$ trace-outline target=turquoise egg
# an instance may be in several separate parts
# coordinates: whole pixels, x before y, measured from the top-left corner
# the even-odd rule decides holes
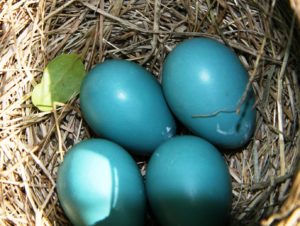
[[[255,100],[252,87],[247,94],[245,99],[241,102],[244,92],[249,81],[249,77],[245,69],[233,51],[219,42],[208,38],[195,38],[186,40],[176,46],[167,57],[163,65],[162,80],[163,91],[168,104],[175,115],[181,122],[195,134],[204,138],[218,146],[227,149],[234,149],[242,147],[248,142],[252,135],[255,127],[256,111],[254,106]]]
[[[110,226],[114,225],[131,226],[143,226],[144,224],[146,198],[145,197],[144,186],[141,174],[135,162],[129,154],[122,148],[118,145],[106,140],[100,139],[88,139],[77,144],[68,151],[63,162],[59,168],[57,180],[57,192],[61,206],[73,225],[78,226]]]
[[[146,193],[152,210],[159,223],[163,226],[224,226],[228,220],[230,215],[232,198],[231,184],[231,180],[227,166],[222,156],[214,146],[201,138],[193,136],[182,136],[175,137],[165,142],[157,148],[151,158],[147,167],[146,180]]]
[[[150,155],[159,144],[173,136],[176,132],[176,126],[172,115],[166,103],[162,92],[161,87],[154,77],[145,69],[138,64],[124,60],[106,60],[104,63],[96,65],[88,74],[85,78],[81,87],[80,100],[81,110],[85,120],[94,132],[99,135],[115,142],[126,148],[127,150],[140,155]]]

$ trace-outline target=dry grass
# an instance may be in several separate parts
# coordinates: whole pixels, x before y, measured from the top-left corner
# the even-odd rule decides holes
[[[55,189],[57,169],[66,151],[74,144],[90,136],[89,131],[81,116],[78,99],[74,99],[67,104],[59,107],[55,113],[41,113],[32,105],[30,97],[33,87],[40,81],[44,67],[54,57],[63,52],[76,52],[82,55],[87,69],[106,58],[119,58],[132,60],[143,65],[159,79],[163,61],[168,52],[181,40],[195,36],[211,37],[222,41],[234,49],[249,72],[251,81],[257,97],[256,107],[258,111],[257,126],[253,140],[239,152],[227,153],[226,157],[232,178],[234,200],[232,214],[232,225],[255,225],[268,216],[263,225],[280,222],[284,225],[296,225],[300,218],[299,199],[299,175],[290,189],[298,160],[299,140],[299,91],[297,62],[299,45],[296,41],[299,31],[291,13],[286,5],[275,5],[275,1],[235,0],[203,0],[199,1],[185,0],[170,1],[150,0],[129,1],[79,0],[62,1],[36,0],[0,0],[0,178],[0,225],[67,225],[68,221],[59,205]],[[139,161],[141,167],[146,167],[146,161]],[[289,194],[290,198],[283,204]]]

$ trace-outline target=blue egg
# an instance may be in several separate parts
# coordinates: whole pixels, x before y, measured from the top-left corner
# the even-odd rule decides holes
[[[167,57],[163,65],[162,80],[163,91],[166,99],[172,111],[179,120],[195,134],[204,138],[216,145],[223,148],[230,149],[240,148],[248,142],[252,135],[255,127],[256,111],[254,105],[255,100],[252,88],[248,92],[244,101],[241,102],[245,90],[249,80],[247,72],[233,51],[219,42],[208,38],[194,38],[184,41],[176,46]]]
[[[96,65],[88,74],[85,78],[81,87],[80,98],[81,111],[88,124],[98,135],[111,140],[125,147],[127,150],[140,155],[150,155],[159,144],[173,136],[176,132],[176,126],[172,115],[165,101],[160,85],[152,75],[147,70],[135,63],[124,60],[106,60],[104,63]]]
[[[90,139],[81,142],[73,147],[68,152],[65,157],[63,162],[59,168],[57,180],[57,190],[60,203],[63,209],[74,226],[110,226],[114,225],[131,226],[143,226],[144,224],[146,198],[145,197],[144,186],[141,174],[135,162],[129,154],[122,148],[118,145],[106,140],[100,139]]]
[[[161,226],[172,226],[176,225],[185,226],[221,226],[226,225],[230,217],[232,198],[232,193],[231,180],[227,166],[222,156],[214,146],[201,138],[193,136],[182,136],[180,137],[175,137],[167,141],[158,147],[152,156],[147,167],[146,178],[146,193],[152,210],[154,214]]]

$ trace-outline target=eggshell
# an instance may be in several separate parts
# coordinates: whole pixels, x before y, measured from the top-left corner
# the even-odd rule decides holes
[[[195,38],[186,40],[176,46],[167,57],[163,65],[162,80],[163,91],[166,99],[171,109],[177,118],[188,128],[195,134],[208,140],[218,146],[227,149],[233,149],[240,148],[248,142],[252,135],[255,127],[256,111],[254,105],[255,100],[252,88],[248,92],[244,101],[241,101],[249,79],[247,72],[233,51],[219,42],[208,38]]]
[[[125,226],[143,226],[145,213],[145,197],[143,181],[136,163],[126,151],[118,145],[106,140],[100,139],[90,139],[81,142],[73,147],[68,152],[65,157],[63,162],[59,168],[57,180],[57,191],[60,203],[71,222],[76,226],[83,226],[87,225],[102,226],[120,225]]]
[[[193,136],[180,136],[168,140],[158,147],[152,156],[147,167],[146,180],[146,191],[149,202],[153,212],[161,226],[198,226],[202,225],[209,226],[224,226],[228,221],[230,213],[232,200],[231,189],[231,180],[227,166],[222,156],[214,146],[201,138]]]
[[[165,101],[160,85],[149,72],[138,64],[124,60],[106,60],[104,63],[96,65],[88,74],[85,78],[81,87],[80,98],[81,111],[88,124],[96,134],[103,137],[111,140],[117,143],[136,154],[145,155],[151,154],[156,147],[164,141],[173,136],[176,132],[176,126],[172,115]]]

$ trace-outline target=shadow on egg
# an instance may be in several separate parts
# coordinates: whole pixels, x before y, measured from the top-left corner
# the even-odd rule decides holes
[[[155,223],[151,225],[156,226],[174,226],[172,225],[181,226],[197,226],[201,225],[218,226],[225,226],[229,225],[230,221],[230,214],[229,212],[225,218],[224,215],[224,209],[229,209],[229,207],[222,204],[225,203],[215,198],[205,197],[194,197],[190,201],[192,202],[186,203],[187,197],[169,193],[167,197],[164,198],[164,203],[161,207],[158,212],[154,210],[156,218],[156,220],[161,223]]]
[[[237,123],[236,128],[236,132],[239,133],[241,128],[241,125],[243,125],[243,120],[245,120],[246,114],[249,111],[253,110],[255,108],[254,103],[254,94],[252,90],[249,90],[245,98],[244,102],[241,103],[241,112],[239,112],[240,116],[240,117]],[[249,125],[248,127],[250,127]]]

